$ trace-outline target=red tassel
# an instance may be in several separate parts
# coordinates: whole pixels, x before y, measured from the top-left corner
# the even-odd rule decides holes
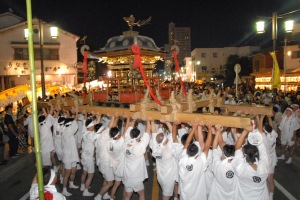
[[[145,73],[143,68],[142,65],[140,54],[140,47],[138,44],[136,49],[134,44],[132,44],[131,48],[134,55],[134,69],[139,68],[144,81],[144,83],[148,88],[149,84],[148,81],[147,81]],[[162,106],[162,104],[157,98],[154,94],[151,87],[149,88],[149,92],[151,96],[154,100],[155,102],[161,106]]]
[[[180,71],[179,64],[176,52],[175,50],[172,52],[173,54],[175,65],[175,70],[178,74],[179,75],[179,79],[181,87],[182,90],[185,96],[186,96],[186,91],[182,80],[180,75]]]

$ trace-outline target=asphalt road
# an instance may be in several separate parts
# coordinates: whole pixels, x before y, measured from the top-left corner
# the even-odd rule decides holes
[[[0,167],[0,200],[15,200],[19,199],[26,200],[28,199],[28,192],[30,188],[32,179],[36,173],[35,166],[35,155],[31,153],[32,154],[23,153],[17,158],[11,159],[8,164]],[[283,161],[279,161],[275,171],[276,188],[274,196],[274,200],[293,200],[300,199],[300,147],[295,147],[295,155],[292,164],[288,165]],[[158,187],[154,178],[154,183],[153,181],[153,167],[151,164],[148,168],[149,179],[145,181],[145,192],[147,200],[152,200],[162,199],[157,197],[162,195],[157,193],[158,189],[152,189]],[[90,192],[98,193],[103,180],[101,174],[97,171],[96,171],[90,190]],[[71,197],[67,197],[67,200],[93,200],[95,197],[83,197],[81,191],[78,189],[68,189],[73,194]],[[80,186],[80,178],[82,170],[78,170],[76,175],[75,184]],[[116,199],[122,199],[122,193],[123,189],[121,185],[117,193]],[[132,198],[134,200],[138,200],[138,195],[134,194]],[[57,185],[58,191],[62,191],[62,187],[60,184]]]

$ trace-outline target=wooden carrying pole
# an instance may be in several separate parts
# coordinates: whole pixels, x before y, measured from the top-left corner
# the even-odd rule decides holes
[[[78,106],[79,111],[92,112],[102,114],[117,114],[121,116],[125,114],[128,116],[136,115],[139,118],[146,118],[151,117],[158,120],[163,119],[167,121],[174,122],[176,119],[180,122],[189,122],[197,118],[198,118],[202,121],[206,122],[210,122],[213,124],[220,124],[227,127],[245,128],[246,127],[250,124],[251,118],[252,117],[238,117],[218,115],[209,114],[187,113],[166,114],[162,114],[158,111],[145,111],[131,112],[130,109],[126,108],[106,107],[94,106],[90,106],[84,105],[82,106]]]

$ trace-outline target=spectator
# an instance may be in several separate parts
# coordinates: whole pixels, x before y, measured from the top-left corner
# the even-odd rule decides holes
[[[19,140],[18,139],[18,131],[12,116],[12,105],[11,107],[10,105],[5,108],[6,114],[4,118],[4,128],[5,128],[7,132],[7,136],[9,137],[9,156],[12,158],[19,156],[18,151]]]

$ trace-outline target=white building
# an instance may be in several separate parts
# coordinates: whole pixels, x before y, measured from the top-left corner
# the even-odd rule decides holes
[[[39,35],[40,31],[40,23],[42,22],[43,32],[43,61],[45,82],[46,84],[55,85],[69,84],[73,85],[77,84],[77,71],[74,65],[77,61],[77,51],[76,42],[79,38],[79,37],[58,27],[58,38],[54,39],[50,37],[50,29],[51,25],[44,22],[38,19],[33,19],[33,36],[35,60],[34,64],[36,72],[36,80],[37,84],[41,84],[41,68],[40,39]],[[1,51],[0,56],[0,89],[2,90],[23,84],[30,84],[30,70],[29,61],[28,44],[23,32],[27,27],[27,22],[21,18],[9,12],[7,12],[0,15],[0,47]]]
[[[242,47],[235,47],[213,48],[197,48],[192,51],[190,58],[185,58],[186,64],[186,69],[187,77],[192,78],[189,80],[202,80],[211,81],[211,78],[215,75],[224,73],[224,67],[227,61],[227,58],[231,55],[237,55],[241,57],[246,56],[246,57],[250,55],[254,52],[260,51],[260,47],[248,46]],[[193,74],[187,74],[191,72]]]

